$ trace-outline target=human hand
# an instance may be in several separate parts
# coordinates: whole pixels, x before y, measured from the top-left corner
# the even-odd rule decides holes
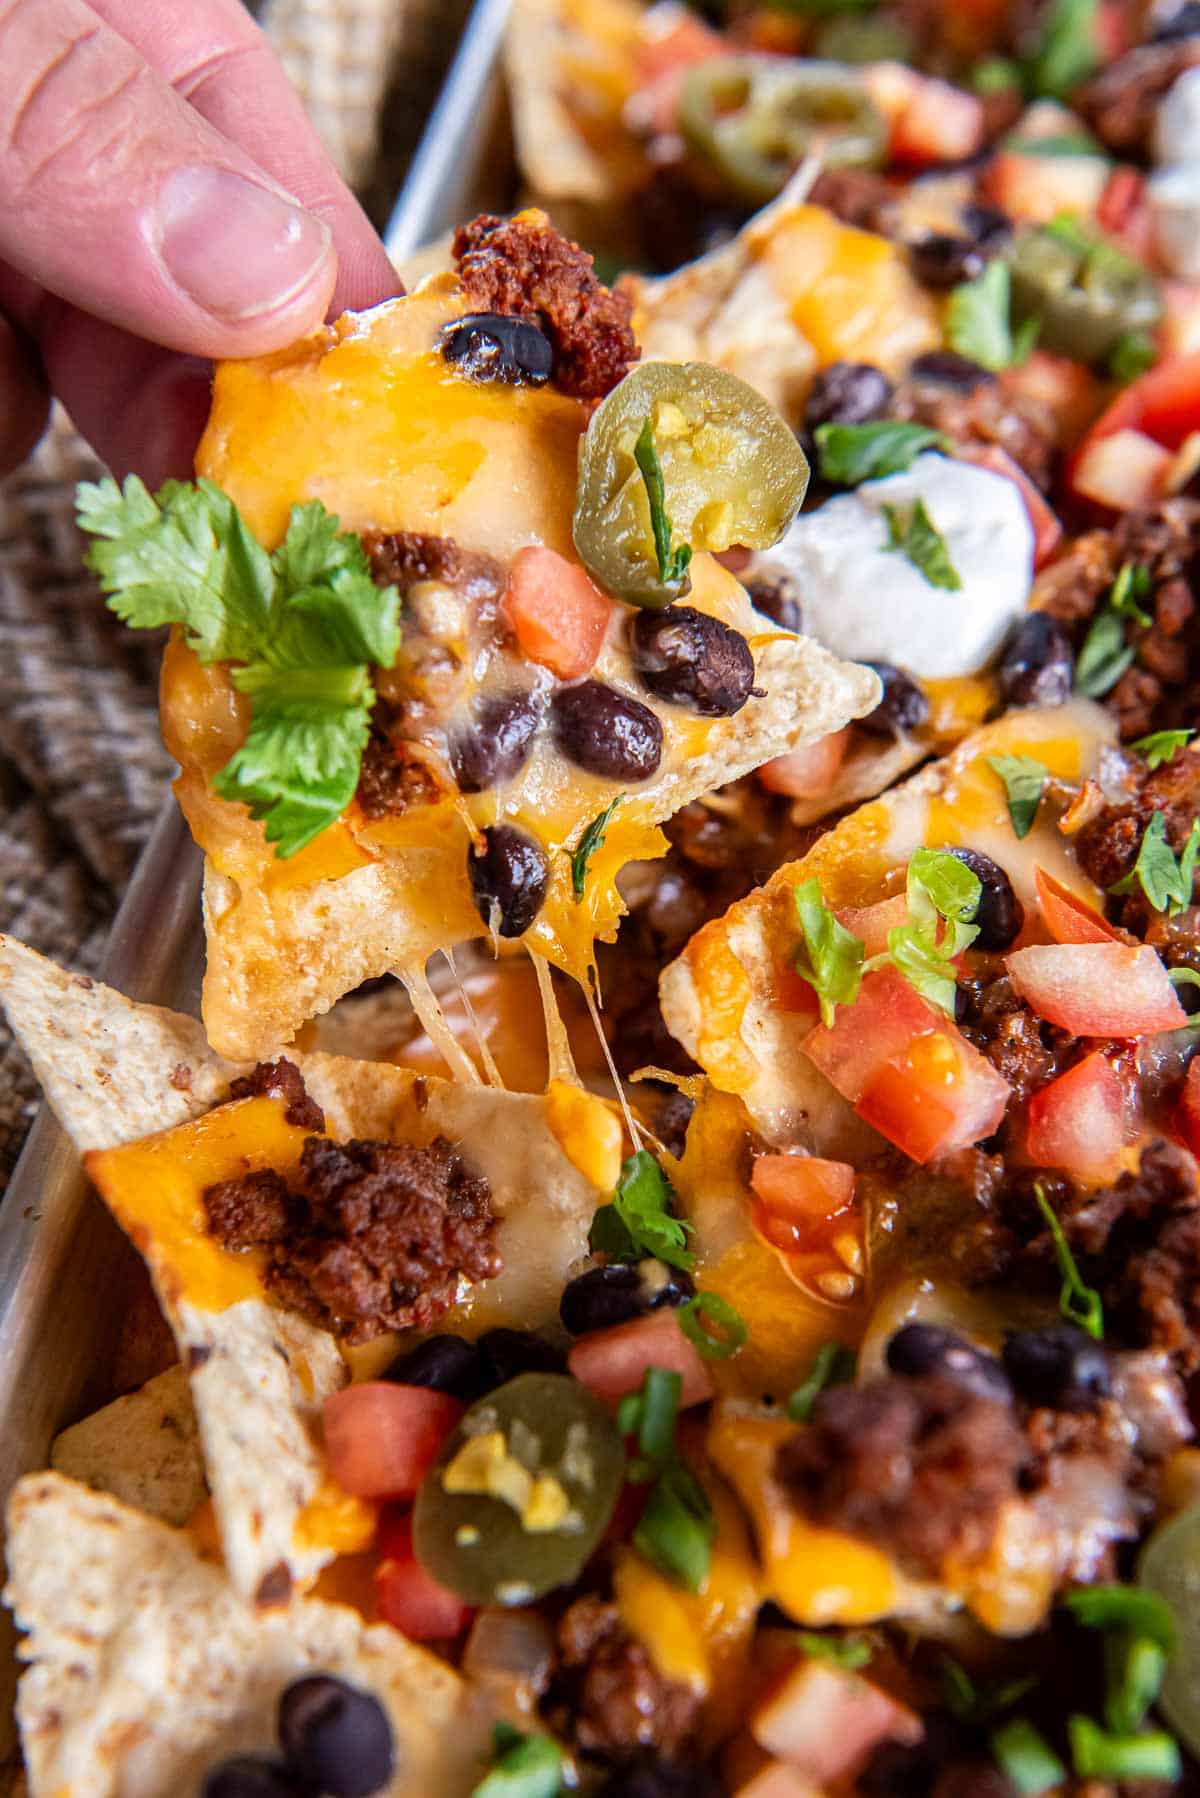
[[[327,157],[266,41],[238,0],[0,0],[0,473],[22,460],[44,428],[51,392],[62,399],[80,430],[118,475],[135,468],[153,486],[169,475],[185,477],[209,406],[208,359],[254,355],[284,346],[321,322],[330,308],[366,306],[401,290],[379,240]]]

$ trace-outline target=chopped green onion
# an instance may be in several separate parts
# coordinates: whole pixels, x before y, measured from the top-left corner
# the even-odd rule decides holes
[[[946,1709],[960,1721],[976,1725],[987,1723],[1012,1707],[1036,1685],[1036,1676],[1026,1676],[1002,1682],[990,1687],[978,1688],[963,1666],[949,1656],[943,1656],[941,1671],[942,1698]]]
[[[636,1434],[641,1460],[636,1466],[639,1479],[651,1478],[668,1462],[674,1450],[674,1437],[682,1389],[682,1375],[656,1366],[646,1369],[640,1393],[626,1395],[618,1409],[618,1427],[623,1434]]]
[[[1163,1730],[1124,1735],[1107,1734],[1090,1718],[1075,1714],[1067,1723],[1075,1772],[1082,1778],[1177,1780],[1181,1771],[1181,1755],[1175,1740]]]
[[[1026,1719],[1016,1719],[995,1730],[990,1737],[992,1753],[998,1765],[1023,1798],[1034,1798],[1065,1782],[1067,1770],[1038,1730]]]
[[[1039,1182],[1034,1189],[1036,1202],[1051,1234],[1062,1279],[1059,1304],[1062,1315],[1069,1321],[1077,1325],[1096,1340],[1102,1340],[1104,1335],[1103,1307],[1099,1293],[1083,1282],[1059,1220],[1045,1195],[1043,1188]]]
[[[748,1336],[748,1326],[738,1310],[729,1302],[713,1291],[701,1291],[676,1313],[680,1329],[706,1359],[727,1359],[736,1354],[744,1345]]]
[[[1117,1633],[1106,1637],[1104,1645],[1107,1689],[1104,1714],[1109,1729],[1117,1736],[1128,1735],[1140,1730],[1151,1707],[1157,1699],[1167,1667],[1168,1654],[1158,1642],[1144,1636],[1133,1636]]]
[[[563,1790],[563,1759],[561,1750],[551,1738],[542,1734],[525,1735],[506,1723],[496,1723],[493,1735],[493,1765],[491,1771],[473,1789],[471,1798],[556,1798]]]
[[[822,1391],[831,1386],[848,1383],[854,1378],[856,1370],[856,1357],[839,1342],[830,1341],[821,1345],[805,1378],[790,1396],[786,1408],[788,1417],[794,1422],[808,1422],[817,1398]]]
[[[700,1591],[708,1575],[715,1526],[711,1505],[701,1485],[684,1465],[677,1461],[668,1465],[652,1489],[632,1537],[635,1548],[666,1577],[693,1593]]]
[[[1173,1651],[1176,1639],[1176,1622],[1170,1606],[1161,1598],[1146,1589],[1120,1584],[1107,1584],[1084,1587],[1070,1593],[1063,1601],[1065,1608],[1085,1627],[1106,1630],[1119,1630],[1157,1642],[1168,1655]]]

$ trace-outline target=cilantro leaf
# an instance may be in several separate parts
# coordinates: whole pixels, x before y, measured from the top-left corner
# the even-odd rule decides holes
[[[907,470],[918,454],[929,449],[947,450],[951,445],[944,433],[917,423],[905,421],[879,421],[859,424],[830,423],[818,426],[814,433],[822,478],[831,483],[848,487]]]
[[[1155,770],[1171,761],[1179,750],[1183,748],[1196,733],[1192,728],[1157,731],[1132,742],[1128,746],[1131,751],[1143,757],[1151,770]]]
[[[1095,37],[1099,0],[1051,0],[1042,20],[1038,36],[1024,62],[1027,90],[1033,96],[1061,99],[1095,70],[1100,60]]]
[[[1011,320],[1011,272],[1006,262],[994,258],[977,278],[953,289],[946,305],[945,332],[948,345],[958,353],[994,372],[1018,365],[1026,360],[1035,344],[1039,329],[1038,320],[1028,320],[1014,332]]]
[[[960,858],[949,851],[923,848],[915,852],[909,864],[906,882],[907,904],[910,918],[919,926],[934,927],[941,918],[948,927],[943,949],[950,957],[959,954],[975,940],[979,928],[973,924],[982,896],[982,884],[977,874]]]
[[[571,866],[573,895],[576,902],[582,902],[585,894],[587,874],[591,857],[603,844],[608,826],[615,811],[625,798],[626,794],[618,794],[603,811],[589,823],[583,832],[575,849],[569,852]]]
[[[1120,614],[1108,606],[1097,613],[1076,659],[1075,670],[1075,690],[1088,698],[1101,698],[1112,689],[1134,660],[1135,648],[1125,642],[1124,622]]]
[[[1004,784],[1010,819],[1016,837],[1021,840],[1028,835],[1032,827],[1048,777],[1048,769],[1033,758],[1021,755],[996,755],[988,758],[988,765]]]
[[[918,498],[908,509],[885,504],[883,510],[888,525],[889,537],[887,549],[901,553],[922,573],[928,584],[936,588],[953,591],[961,590],[962,581],[950,558],[944,537],[933,523],[922,500]]]
[[[796,954],[795,969],[815,990],[819,999],[822,1022],[827,1026],[833,1023],[838,1004],[852,1004],[857,997],[861,981],[864,953],[863,943],[842,925],[824,902],[817,879],[813,878],[795,887],[794,902],[804,941]]]
[[[1152,816],[1143,834],[1136,861],[1129,873],[1108,890],[1115,894],[1131,893],[1139,886],[1154,911],[1173,916],[1191,903],[1194,876],[1200,851],[1200,818],[1194,820],[1188,837],[1178,860],[1167,839],[1165,816],[1157,810]]]
[[[318,501],[293,508],[284,542],[270,557],[253,538],[231,500],[210,482],[167,484],[155,497],[132,475],[121,490],[112,479],[79,487],[78,522],[95,539],[87,557],[119,618],[140,629],[176,624],[202,662],[230,661],[232,683],[252,701],[247,739],[212,781],[221,797],[247,805],[283,858],[295,854],[337,818],[355,793],[374,700],[370,666],[391,666],[399,646],[397,591],[376,586],[359,538],[339,531],[337,519]]]
[[[665,510],[665,486],[655,443],[651,417],[647,415],[635,446],[634,455],[645,486],[649,506],[660,580],[665,584],[680,585],[685,581],[692,556],[691,545],[683,544],[671,550],[672,523]]]
[[[660,1165],[647,1150],[639,1150],[624,1162],[611,1203],[596,1211],[588,1238],[591,1249],[620,1258],[651,1256],[686,1271],[694,1264],[694,1254],[685,1246],[691,1224],[672,1215],[670,1208],[673,1191]]]
[[[1143,627],[1149,627],[1153,621],[1140,602],[1149,594],[1151,586],[1150,570],[1145,566],[1126,561],[1121,567],[1108,596],[1108,605],[1121,616],[1129,618]]]

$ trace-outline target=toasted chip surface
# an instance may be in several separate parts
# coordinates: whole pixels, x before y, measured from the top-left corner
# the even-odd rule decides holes
[[[162,1521],[179,1527],[186,1523],[204,1499],[207,1489],[196,1417],[187,1373],[180,1364],[157,1376],[139,1390],[119,1398],[59,1434],[52,1445],[51,1464],[56,1471]]]

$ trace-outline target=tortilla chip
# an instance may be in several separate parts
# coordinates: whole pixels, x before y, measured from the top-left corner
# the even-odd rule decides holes
[[[1078,888],[1079,882],[1053,820],[1044,807],[1028,836],[1018,842],[1009,820],[1003,786],[987,762],[993,754],[1024,754],[1039,760],[1056,776],[1073,781],[1092,773],[1115,732],[1110,715],[1078,698],[1061,708],[1016,710],[968,737],[953,753],[839,822],[803,858],[780,868],[767,883],[701,929],[661,977],[660,992],[666,1025],[718,1088],[742,1098],[757,1128],[774,1144],[805,1141],[820,1154],[854,1161],[867,1128],[797,1047],[814,1019],[811,1010],[785,1010],[778,1001],[781,976],[791,976],[799,935],[792,898],[796,885],[818,877],[826,903],[834,907],[866,905],[902,889],[904,868],[916,847],[967,844],[1001,862],[1023,902],[1035,903],[1034,864]]]
[[[633,87],[644,8],[634,0],[514,0],[507,30],[504,58],[519,168],[529,188],[553,210],[556,200],[573,200],[611,208],[645,180],[645,161],[622,121],[622,108]]]
[[[396,1748],[396,1771],[382,1798],[459,1798],[478,1781],[485,1721],[456,1672],[385,1625],[367,1625],[357,1611],[311,1599],[265,1614],[243,1605],[219,1567],[200,1558],[190,1536],[51,1472],[19,1481],[8,1506],[8,1601],[26,1635],[21,1652],[28,1665],[19,1685],[18,1714],[32,1798],[189,1798],[213,1763],[233,1753],[273,1749],[276,1709],[281,1690],[307,1670],[330,1672],[375,1695],[388,1711]]]
[[[43,999],[40,1008],[27,1002],[9,1011],[15,1033],[42,1073],[45,1095],[71,1134],[73,1118],[84,1119],[92,1174],[146,1261],[188,1373],[224,1556],[233,1582],[243,1595],[278,1604],[293,1585],[307,1586],[337,1550],[321,1527],[325,1472],[319,1425],[324,1402],[348,1377],[345,1358],[331,1334],[266,1298],[247,1262],[235,1257],[241,1286],[224,1308],[213,1308],[213,1294],[189,1289],[193,1244],[202,1231],[137,1209],[154,1191],[135,1162],[100,1152],[131,1143],[130,1108],[122,1089],[129,1068],[141,1120],[167,1117],[179,1042],[197,1027],[169,1012],[134,1005],[97,981],[79,982],[20,945],[0,937],[0,979],[15,966]],[[583,1095],[566,1105],[561,1094],[520,1095],[493,1088],[462,1086],[397,1067],[316,1054],[295,1058],[334,1138],[381,1138],[422,1144],[444,1135],[490,1180],[504,1269],[495,1279],[469,1293],[461,1310],[448,1314],[447,1325],[473,1335],[498,1323],[533,1329],[555,1318],[562,1287],[586,1254],[587,1232],[596,1207],[613,1187],[620,1160],[620,1128],[602,1101]],[[62,995],[70,995],[79,1041],[98,1045],[89,1088],[86,1055],[57,1059]],[[231,1067],[206,1051],[191,1057],[196,1086],[224,1100]],[[371,1346],[383,1362],[391,1355],[389,1338]],[[0,1003],[7,1003],[11,985],[0,985]],[[145,1136],[150,1151],[166,1136]],[[191,1107],[178,1123],[193,1124]]]
[[[188,1376],[182,1366],[175,1366],[150,1381],[140,1391],[121,1397],[59,1434],[51,1449],[51,1465],[59,1474],[109,1495],[165,1523],[181,1527],[192,1516],[208,1492]]]

